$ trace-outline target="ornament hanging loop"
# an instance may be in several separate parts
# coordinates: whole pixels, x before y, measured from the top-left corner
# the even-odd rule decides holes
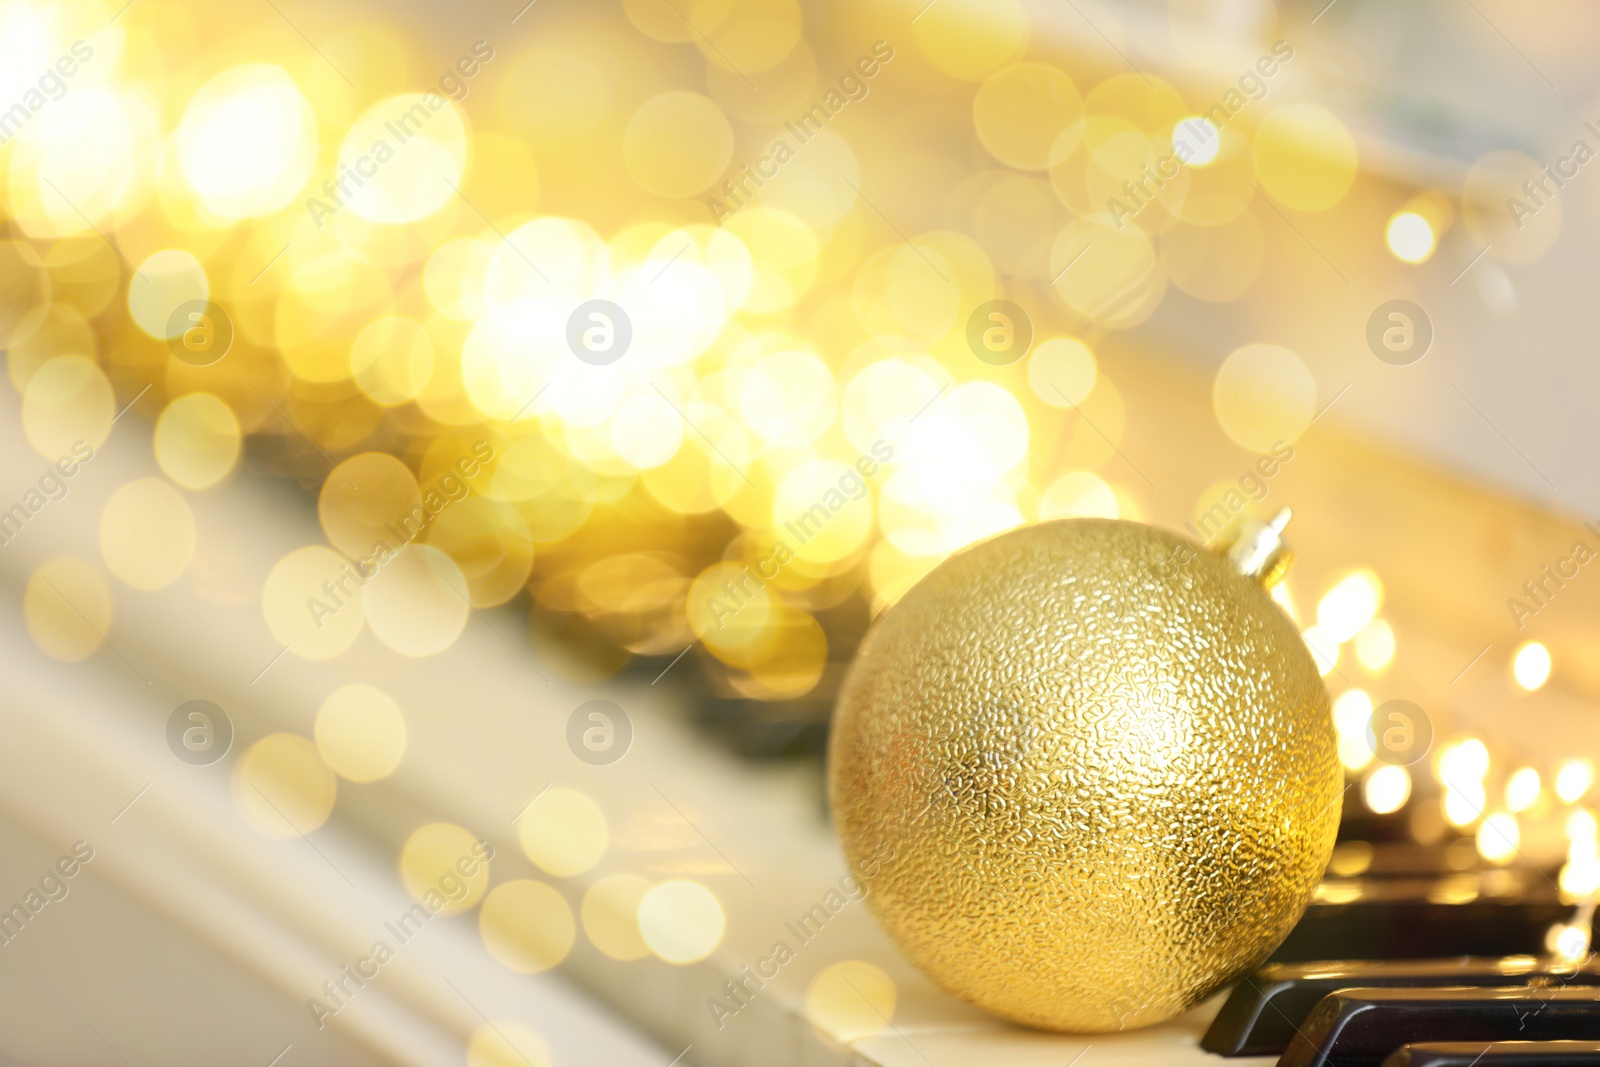
[[[1268,523],[1250,516],[1245,517],[1214,547],[1214,551],[1225,557],[1240,574],[1252,580],[1265,590],[1269,590],[1284,578],[1292,564],[1293,554],[1281,534],[1292,516],[1292,509],[1285,507]]]

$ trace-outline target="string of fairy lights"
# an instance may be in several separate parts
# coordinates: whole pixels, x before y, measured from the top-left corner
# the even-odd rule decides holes
[[[1312,215],[1393,195],[1358,182],[1356,143],[1337,115],[1312,103],[1266,101],[1214,122],[1226,85],[1183,92],[1152,74],[1041,60],[1017,0],[942,0],[918,15],[888,1],[835,6],[809,23],[794,0],[692,3],[692,24],[671,0],[560,14],[533,35],[514,19],[429,50],[400,28],[355,15],[302,34],[289,17],[185,5],[0,2],[0,326],[29,444],[50,461],[102,445],[127,404],[150,416],[161,475],[117,489],[102,520],[102,562],[63,557],[41,566],[24,597],[30,629],[43,651],[68,662],[94,654],[123,593],[177,582],[194,558],[197,534],[187,498],[222,483],[250,450],[315,492],[325,541],[286,555],[259,591],[268,628],[296,657],[332,659],[367,632],[405,656],[432,656],[457,640],[471,612],[530,594],[540,609],[573,616],[629,655],[670,656],[696,642],[736,693],[771,701],[810,693],[836,654],[819,616],[855,596],[880,610],[955,549],[1025,521],[1071,516],[1142,518],[1155,505],[1140,480],[1111,475],[1128,427],[1124,399],[1094,351],[1100,337],[1143,323],[1172,291],[1211,304],[1239,300],[1298,237],[1267,226],[1279,206]],[[1431,774],[1440,816],[1491,865],[1515,861],[1530,822],[1560,820],[1568,842],[1560,885],[1577,900],[1600,888],[1592,762],[1503,766],[1479,737],[1441,735],[1426,764],[1385,763],[1372,752],[1376,683],[1398,654],[1378,575],[1361,569],[1331,583],[1304,633],[1329,674],[1345,648],[1370,680],[1335,694],[1341,759],[1370,812],[1399,812]],[[488,889],[488,865],[450,909],[479,908],[486,941],[507,966],[534,971],[560,963],[580,928],[611,959],[704,959],[723,933],[716,895],[694,881],[613,872],[588,887],[579,916],[527,879]],[[237,774],[303,831],[329,818],[339,785],[390,775],[406,752],[404,703],[371,685],[330,694],[312,738],[275,734],[242,754]],[[1318,405],[1313,373],[1289,348],[1259,343],[1230,354],[1214,382],[1214,414],[1229,439],[1259,455],[1305,432]],[[556,880],[591,872],[608,848],[606,816],[581,790],[551,790],[521,826],[524,851]],[[1422,265],[1469,210],[1429,191],[1392,206],[1368,256]],[[1025,360],[974,359],[970,309],[1020,294],[1038,310]],[[465,828],[430,823],[401,852],[403,880],[424,894],[476,840]],[[1181,145],[1189,158],[1119,226],[1104,208]],[[1510,665],[1523,691],[1543,686],[1553,667],[1544,646],[1529,642]],[[240,787],[240,807],[269,834],[275,817]],[[1219,483],[1194,504],[1202,515],[1233,483]]]

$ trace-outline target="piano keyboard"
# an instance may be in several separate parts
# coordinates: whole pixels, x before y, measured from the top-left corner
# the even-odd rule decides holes
[[[1170,1023],[1124,1034],[1078,1037],[1038,1034],[1015,1028],[988,1029],[965,1017],[943,1026],[921,1019],[891,1035],[856,1042],[854,1060],[816,1060],[886,1067],[981,1065],[992,1067],[1075,1063],[1109,1065],[1255,1067],[1276,1060],[1277,1067],[1462,1067],[1502,1064],[1512,1067],[1562,1067],[1600,1063],[1600,963],[1591,957],[1572,967],[1555,960],[1541,948],[1546,930],[1530,919],[1541,913],[1565,921],[1573,911],[1534,891],[1529,896],[1481,905],[1459,917],[1422,897],[1353,910],[1344,905],[1315,904],[1275,958],[1224,995]],[[1283,962],[1279,957],[1296,955],[1307,927],[1317,929],[1317,942],[1341,940],[1372,958]],[[1497,930],[1503,942],[1522,935],[1524,952],[1498,956],[1442,955],[1477,931]],[[1396,913],[1416,924],[1416,939],[1389,953],[1377,935],[1396,926]],[[1425,946],[1441,956],[1411,959],[1403,953]]]
[[[1385,1060],[1385,1067],[1474,1067],[1553,1067],[1558,1064],[1568,1067],[1589,1067],[1600,1062],[1600,1042],[1578,1040],[1537,1042],[1516,1040],[1488,1044],[1469,1042],[1420,1042],[1404,1046]]]
[[[1459,992],[1471,989],[1502,990],[1508,988],[1543,990],[1600,986],[1600,972],[1589,966],[1573,969],[1536,956],[1466,957],[1401,961],[1379,960],[1324,961],[1293,964],[1271,964],[1238,984],[1214,1019],[1201,1042],[1205,1049],[1226,1056],[1282,1054],[1326,999],[1354,989],[1364,992],[1431,990]]]

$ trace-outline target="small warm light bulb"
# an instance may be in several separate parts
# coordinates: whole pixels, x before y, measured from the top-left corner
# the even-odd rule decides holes
[[[1458,827],[1468,827],[1482,815],[1487,800],[1485,788],[1480,781],[1458,781],[1446,783],[1443,800],[1445,818],[1451,824]]]
[[[1568,862],[1575,862],[1590,861],[1600,859],[1600,841],[1591,835],[1587,837],[1575,837],[1570,840],[1567,851]]]
[[[1497,812],[1487,817],[1479,827],[1476,836],[1476,846],[1479,853],[1484,859],[1496,864],[1506,864],[1517,854],[1520,844],[1520,829],[1516,817],[1508,812]]]
[[[1577,808],[1569,814],[1564,825],[1566,836],[1575,844],[1582,842],[1595,842],[1600,826],[1592,812],[1585,808]]]
[[[1468,738],[1448,746],[1440,754],[1438,766],[1438,777],[1442,784],[1450,785],[1456,782],[1481,782],[1488,773],[1490,762],[1489,752],[1483,742],[1475,738]]]
[[[1396,648],[1396,641],[1394,631],[1390,623],[1383,619],[1375,619],[1356,634],[1355,641],[1355,653],[1358,661],[1368,672],[1377,673],[1383,671],[1392,663]]]
[[[1581,925],[1575,923],[1554,925],[1547,934],[1546,947],[1559,962],[1568,966],[1578,966],[1588,954],[1591,940],[1589,924]],[[1573,896],[1587,896],[1587,893],[1574,893]],[[1564,869],[1562,877],[1565,883],[1566,873]]]
[[[1317,608],[1317,627],[1331,635],[1339,644],[1348,641],[1375,618],[1382,604],[1383,590],[1381,581],[1375,573],[1369,570],[1361,570],[1346,576],[1324,595]]]
[[[1539,641],[1529,641],[1520,646],[1514,654],[1512,666],[1514,679],[1521,688],[1528,691],[1536,690],[1545,684],[1551,672],[1552,661],[1548,649]]]
[[[1180,121],[1174,128],[1172,136],[1173,147],[1182,160],[1187,152],[1186,164],[1192,166],[1204,166],[1214,161],[1220,149],[1221,139],[1219,130],[1209,119],[1198,116],[1191,116]]]
[[[1410,797],[1411,789],[1410,775],[1404,766],[1385,765],[1377,768],[1368,775],[1363,785],[1363,797],[1368,808],[1376,814],[1390,814],[1402,808]]]
[[[1373,712],[1372,698],[1363,689],[1353,688],[1343,692],[1333,705],[1333,717],[1336,730],[1338,752],[1341,763],[1350,771],[1363,770],[1373,759],[1374,753],[1367,736]]]
[[[1356,877],[1366,872],[1370,867],[1374,853],[1373,846],[1368,842],[1356,840],[1344,842],[1336,846],[1330,860],[1328,869],[1330,873],[1340,877]]]
[[[1391,216],[1386,231],[1386,242],[1391,253],[1404,262],[1416,264],[1426,261],[1435,249],[1435,237],[1432,225],[1422,216],[1414,212],[1404,211]]]
[[[1559,888],[1567,897],[1581,899],[1593,896],[1600,892],[1600,860],[1589,859],[1571,860],[1562,867],[1559,877]]]
[[[1365,731],[1370,723],[1374,705],[1370,696],[1365,690],[1358,688],[1351,688],[1342,693],[1333,703],[1333,715],[1336,728],[1340,733],[1360,733]]]
[[[1507,782],[1505,792],[1506,805],[1513,813],[1526,811],[1537,803],[1542,789],[1541,779],[1537,770],[1532,767],[1523,767],[1514,772]]]
[[[1587,793],[1594,781],[1594,763],[1587,759],[1574,759],[1563,762],[1557,770],[1554,786],[1557,795],[1562,802],[1569,804],[1575,803]]]

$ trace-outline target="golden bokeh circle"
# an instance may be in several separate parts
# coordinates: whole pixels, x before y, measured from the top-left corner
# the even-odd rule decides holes
[[[484,901],[479,916],[480,935],[489,954],[507,968],[521,974],[539,973],[557,966],[566,958],[575,941],[576,929],[572,912],[564,897],[553,886],[531,879],[517,879],[497,885]]]
[[[503,1019],[484,1023],[474,1031],[468,1042],[466,1054],[467,1067],[550,1067],[553,1062],[548,1044],[537,1030],[517,1020]]]
[[[465,627],[471,608],[467,582],[451,557],[431,545],[414,543],[402,547],[386,562],[381,563],[363,588],[365,618],[374,635],[387,646],[407,656],[422,657],[439,654],[452,646]]]
[[[30,576],[23,597],[24,616],[29,633],[37,646],[52,658],[65,662],[78,662],[93,654],[104,642],[112,621],[112,592],[105,579],[88,563],[72,557],[59,557],[40,565]]]
[[[719,26],[733,8],[735,0],[623,0],[624,12],[630,23],[643,34],[659,42],[671,44],[688,43],[696,39],[699,33],[707,32]]]
[[[685,964],[696,962],[709,956],[720,943],[726,926],[726,918],[720,903],[713,892],[693,880],[675,879],[657,884],[645,893],[639,904],[638,919],[641,936],[652,952],[668,963]]]
[[[1283,444],[1293,444],[1309,426],[1316,410],[1316,380],[1302,358],[1283,346],[1257,343],[1244,346],[1229,354],[1219,368],[1213,382],[1213,409],[1219,423],[1231,439],[1244,447],[1264,454]]]
[[[886,1033],[892,1029],[898,997],[897,985],[881,968],[861,960],[847,960],[825,966],[809,983],[805,997],[805,1016],[810,1025],[837,1041],[845,1044]]]
[[[1103,518],[1112,519],[1120,517],[1120,507],[1115,490],[1101,477],[1091,471],[1067,471],[1050,484],[1040,495],[1038,506],[1038,519],[1044,521],[1065,518]]]
[[[722,175],[732,156],[734,137],[727,119],[716,103],[701,94],[675,90],[655,96],[641,104],[629,119],[623,139],[623,160],[630,177],[644,190],[666,197],[686,197],[705,190]]]
[[[1052,407],[1075,407],[1085,401],[1096,385],[1097,364],[1091,348],[1080,339],[1069,337],[1055,337],[1047,340],[1036,346],[1029,357],[1028,370],[1029,385],[1039,400]]]
[[[407,747],[407,729],[404,716],[394,700],[377,687],[360,683],[351,683],[334,690],[320,706],[315,720],[314,735],[318,749],[326,763],[340,776],[354,782],[372,782],[388,777],[399,765]]]
[[[1052,248],[1053,291],[1076,313],[1099,324],[1121,328],[1137,324],[1153,312],[1165,287],[1166,275],[1152,239],[1136,225],[1117,226],[1103,215],[1071,220],[1061,231]]]
[[[310,740],[294,734],[274,733],[252,744],[240,757],[233,774],[232,787],[235,803],[249,825],[265,837],[284,839],[306,835],[323,825],[331,815],[337,796],[337,780]]]
[[[974,98],[974,121],[979,138],[992,155],[1001,162],[1018,169],[1042,171],[1051,163],[1052,147],[1063,132],[1077,123],[1082,116],[1083,102],[1068,74],[1045,63],[1029,62],[1005,68],[987,79]]]
[[[803,22],[802,10],[797,0],[735,0],[714,29],[702,31],[693,41],[709,67],[728,70],[746,77],[765,72],[782,61],[799,44]]]
[[[317,229],[325,226],[346,209],[371,222],[394,225],[420,221],[439,211],[457,197],[469,156],[464,116],[452,101],[435,93],[404,93],[376,102],[359,115],[345,136],[339,154],[339,180],[352,173],[364,179],[343,201],[323,189],[311,188]]]
[[[1028,31],[1026,10],[1019,0],[941,0],[926,9],[913,24],[913,37],[925,57],[938,69],[951,77],[972,81],[980,80],[1017,57],[1026,46]]]
[[[83,356],[63,356],[48,361],[32,375],[23,396],[22,411],[23,428],[29,442],[37,452],[51,460],[80,454],[83,444],[92,450],[99,448],[109,436],[116,413],[112,388],[103,371],[93,362]]]
[[[165,249],[151,254],[137,267],[128,287],[127,302],[133,320],[144,333],[157,340],[167,340],[183,333],[182,320],[174,321],[177,309],[189,304],[203,304],[211,298],[211,286],[204,267],[193,254],[182,249]]]
[[[109,570],[129,585],[147,592],[162,588],[177,579],[188,566],[195,550],[197,537],[194,516],[182,493],[160,478],[142,478],[122,486],[111,494],[102,510],[99,535],[102,552]]]
[[[491,875],[486,848],[476,835],[461,826],[446,822],[433,822],[414,830],[402,847],[398,863],[401,880],[411,898],[435,914],[454,915],[470,911],[485,895]]]
[[[114,300],[121,280],[122,266],[115,249],[94,233],[75,238],[68,238],[57,242],[45,253],[44,262],[50,278],[52,298],[74,308],[83,316],[93,316],[105,309]],[[5,313],[0,310],[0,324]]]
[[[1232,125],[1221,130],[1215,157],[1203,166],[1189,166],[1181,173],[1188,186],[1181,201],[1173,206],[1179,220],[1198,226],[1221,225],[1240,217],[1257,196],[1254,151],[1248,138]]]
[[[201,490],[215,485],[234,469],[242,448],[242,430],[233,409],[221,398],[209,392],[187,393],[170,402],[158,416],[154,431],[154,452],[163,473],[186,489]]]
[[[289,74],[276,65],[257,63],[232,67],[208,81],[192,95],[174,134],[177,158],[187,184],[207,210],[229,221],[263,215],[285,207],[308,181],[317,156],[316,115]]]
[[[1106,78],[1087,94],[1084,101],[1084,114],[1091,119],[1111,119],[1110,123],[1086,123],[1086,138],[1092,147],[1098,146],[1106,135],[1129,129],[1151,136],[1168,133],[1189,111],[1181,94],[1172,86],[1157,76],[1135,71],[1126,71]]]
[[[774,492],[771,505],[772,529],[780,531],[796,558],[816,563],[831,563],[848,557],[866,543],[874,527],[874,514],[868,481],[851,465],[818,459],[799,464],[787,473]]]
[[[594,867],[604,855],[609,842],[609,829],[604,813],[594,800],[580,790],[564,787],[551,787],[539,795],[518,818],[518,837],[525,854],[545,873],[560,877],[568,877],[582,873]]]
[[[357,560],[368,556],[381,546],[391,553],[418,536],[428,516],[422,507],[422,497],[416,477],[402,461],[385,452],[364,452],[343,461],[325,477],[318,499],[318,517],[332,547]]]
[[[434,342],[420,322],[404,316],[386,316],[373,321],[356,336],[351,348],[350,365],[353,378],[364,393],[377,403],[386,407],[393,407],[414,399],[426,386],[433,373],[435,358]]]
[[[651,955],[650,946],[644,941],[639,928],[638,907],[653,884],[638,875],[622,873],[604,877],[590,886],[584,895],[580,911],[583,928],[591,943],[609,958],[621,961],[639,960]]]
[[[1284,205],[1300,211],[1325,211],[1339,203],[1352,186],[1359,161],[1355,142],[1344,123],[1328,109],[1307,102],[1281,106],[1268,114],[1257,129],[1254,141],[1256,171],[1265,190]]]
[[[441,513],[429,527],[426,536],[427,544],[446,553],[459,569],[466,583],[472,606],[481,608],[495,606],[509,601],[527,585],[534,557],[532,534],[517,508],[504,502],[474,496],[457,502]]]
[[[34,373],[51,359],[62,356],[81,356],[93,359],[99,347],[91,326],[79,310],[66,302],[36,305],[24,314],[10,333],[6,357],[7,369],[13,384],[19,392],[24,392]]]
[[[290,552],[275,564],[264,583],[262,602],[264,615],[274,639],[305,659],[328,659],[344,651],[360,634],[365,615],[356,574],[346,558],[325,546],[309,546]]]

